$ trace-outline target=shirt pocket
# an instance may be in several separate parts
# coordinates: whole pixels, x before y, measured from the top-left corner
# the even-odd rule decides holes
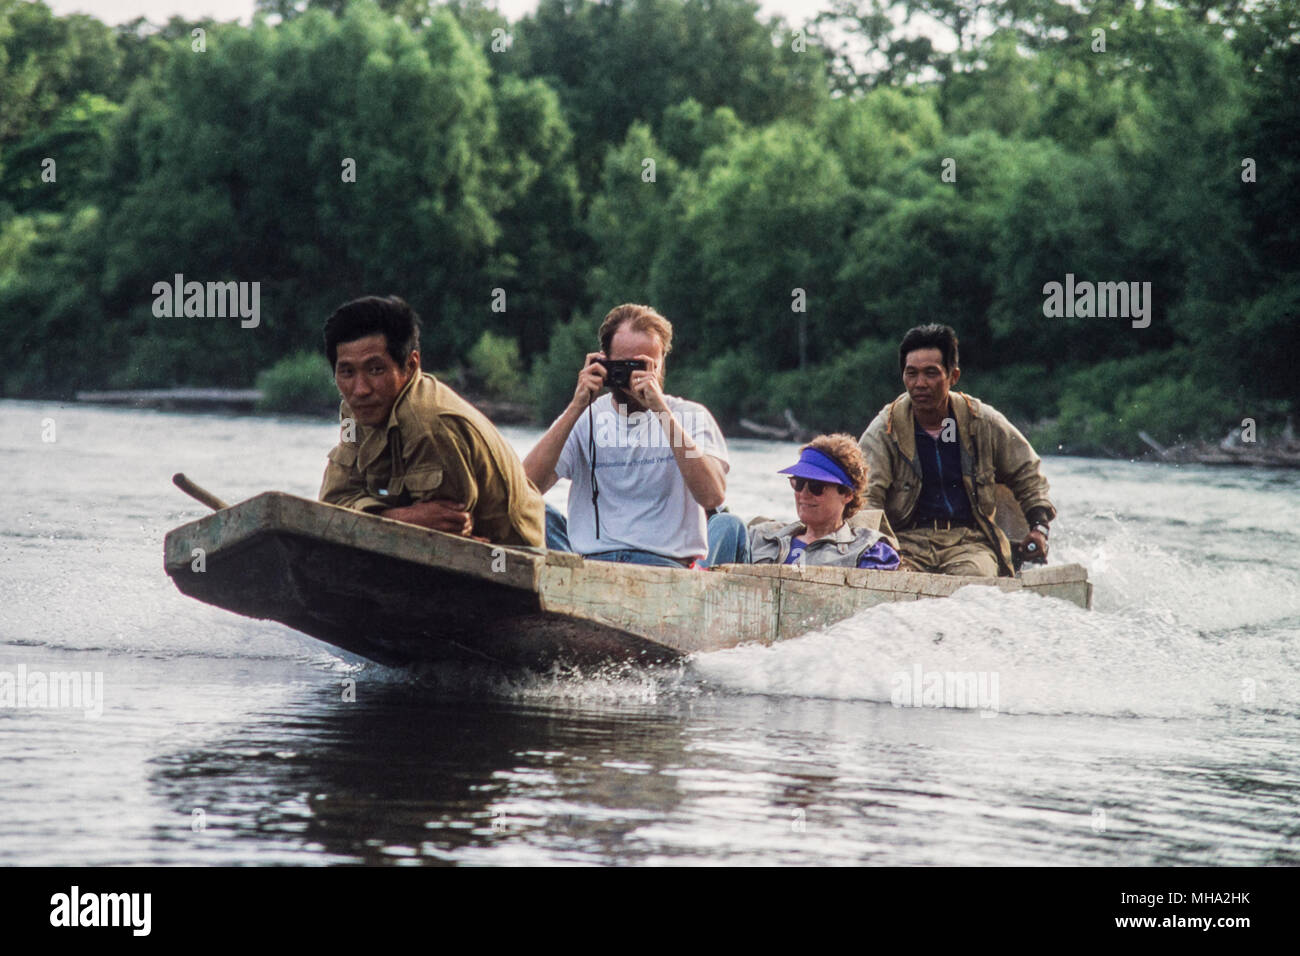
[[[433,492],[443,484],[443,467],[431,466],[410,470],[393,482],[389,489],[389,495],[399,495],[404,492],[410,495],[412,501],[423,501],[433,496]]]
[[[350,469],[355,465],[358,454],[357,445],[350,443],[339,443],[328,454],[328,459],[339,466]]]
[[[906,510],[914,495],[913,487],[916,480],[909,476],[893,482],[886,495],[885,508],[887,512],[902,515]]]

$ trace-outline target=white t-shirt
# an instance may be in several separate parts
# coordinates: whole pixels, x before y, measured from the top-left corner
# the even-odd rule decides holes
[[[698,558],[707,554],[707,517],[689,491],[657,414],[648,411],[619,415],[608,392],[597,399],[570,432],[556,466],[557,477],[571,479],[568,502],[568,535],[574,551],[581,554],[627,549],[644,550],[675,558]],[[674,396],[665,396],[666,404],[701,453],[719,459],[725,472],[730,469],[725,440],[713,416],[703,405]],[[590,443],[590,428],[594,426],[596,473],[600,519],[600,539],[596,539],[595,514],[592,505]]]

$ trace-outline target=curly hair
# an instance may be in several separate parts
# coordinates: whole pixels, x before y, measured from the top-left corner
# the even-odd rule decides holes
[[[803,448],[813,448],[835,460],[853,482],[853,497],[845,506],[843,516],[845,521],[859,511],[865,502],[865,493],[869,466],[856,439],[844,433],[817,436]]]

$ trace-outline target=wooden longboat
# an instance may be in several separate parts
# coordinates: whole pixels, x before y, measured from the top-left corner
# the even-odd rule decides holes
[[[452,660],[544,668],[556,661],[587,665],[617,661],[662,662],[751,642],[770,644],[837,622],[878,603],[950,596],[958,587],[977,585],[1029,591],[1091,607],[1091,587],[1084,568],[1075,564],[1025,569],[1018,578],[962,578],[913,572],[731,564],[711,571],[664,568],[586,560],[571,554],[494,546],[283,493],[269,491],[172,530],[165,539],[165,569],[183,594],[251,618],[275,620],[327,643],[383,664],[401,665]]]

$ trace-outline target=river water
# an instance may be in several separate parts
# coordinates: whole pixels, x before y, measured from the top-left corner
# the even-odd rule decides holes
[[[506,674],[450,668],[417,678],[347,657],[277,624],[244,619],[181,596],[161,569],[166,531],[205,512],[169,484],[178,469],[231,502],[271,488],[314,497],[336,426],[313,420],[175,414],[0,401],[0,585],[0,864],[462,863],[1117,864],[1300,864],[1300,472],[1223,470],[1053,457],[1044,460],[1060,516],[1053,529],[1052,560],[1086,564],[1096,588],[1094,611],[1036,596],[969,587],[950,599],[876,607],[830,629],[781,645],[704,654],[677,667],[592,673]],[[790,490],[774,471],[792,461],[797,445],[734,440],[728,504],[741,516],[791,514]],[[977,674],[985,697],[966,706],[893,706],[903,675]],[[3,691],[69,671],[91,675],[78,706],[50,707]],[[506,434],[522,454],[540,433],[511,428]]]

